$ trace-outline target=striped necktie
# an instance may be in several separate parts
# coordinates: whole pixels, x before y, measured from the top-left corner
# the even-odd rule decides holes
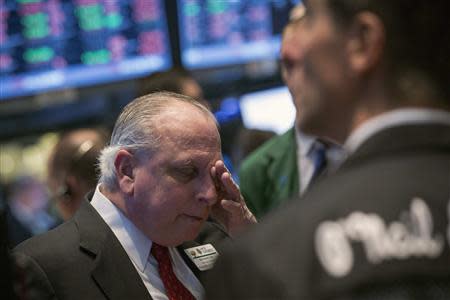
[[[152,244],[151,252],[154,257],[158,263],[158,267],[160,276],[163,282],[169,300],[193,300],[195,299],[188,289],[179,281],[174,272],[172,266],[169,253],[168,248],[155,243]]]
[[[327,145],[322,142],[318,140],[316,140],[313,146],[312,152],[311,155],[313,161],[314,167],[314,171],[312,176],[311,181],[314,181],[318,176],[322,174],[325,169],[327,165],[327,159],[326,155],[327,149]]]

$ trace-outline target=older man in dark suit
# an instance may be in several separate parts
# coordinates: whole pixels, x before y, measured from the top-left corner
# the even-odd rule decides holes
[[[197,278],[198,274],[211,268],[218,254],[212,243],[227,236],[217,224],[207,221],[211,211],[225,226],[226,231],[232,236],[254,219],[243,202],[227,200],[227,191],[235,188],[221,161],[220,140],[215,120],[211,112],[197,101],[189,97],[171,93],[156,93],[138,98],[126,106],[116,122],[109,146],[103,150],[100,158],[101,178],[90,202],[84,202],[72,219],[44,235],[33,238],[19,245],[14,251],[17,259],[27,265],[27,269],[34,273],[33,280],[30,285],[44,291],[46,299],[197,299],[202,297],[203,287]]]
[[[308,133],[327,136],[344,143],[350,155],[334,176],[322,180],[304,196],[258,226],[218,260],[206,286],[208,299],[450,299],[450,72],[448,18],[449,4],[447,0],[424,1],[396,0],[307,0],[304,20],[299,28],[298,58],[292,62],[299,75],[297,84],[302,92],[301,129]]]

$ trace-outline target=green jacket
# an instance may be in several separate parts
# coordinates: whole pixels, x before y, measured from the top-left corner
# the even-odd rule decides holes
[[[248,156],[243,162],[239,171],[240,189],[249,208],[254,213],[256,217],[261,217],[295,195],[298,195],[299,187],[299,177],[297,163],[297,148],[294,128],[292,128],[282,135],[272,138]]]

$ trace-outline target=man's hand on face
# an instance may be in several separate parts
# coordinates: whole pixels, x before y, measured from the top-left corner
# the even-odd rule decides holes
[[[214,219],[221,223],[227,230],[229,235],[233,237],[237,235],[244,230],[251,224],[258,223],[252,212],[247,207],[243,197],[240,192],[239,188],[232,178],[230,173],[227,169],[222,161],[219,159],[211,169],[211,174],[216,186],[218,196],[218,200],[212,208],[211,215]]]

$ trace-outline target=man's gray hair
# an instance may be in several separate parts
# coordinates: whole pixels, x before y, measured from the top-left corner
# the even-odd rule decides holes
[[[131,151],[137,155],[141,153],[151,154],[153,151],[157,151],[160,145],[160,136],[156,120],[161,114],[175,103],[180,102],[188,103],[197,108],[213,120],[217,123],[213,115],[208,109],[195,99],[184,95],[168,92],[155,92],[138,98],[126,105],[116,121],[111,137],[110,144],[102,152],[99,158],[99,165],[101,172],[101,176],[99,182],[103,184],[110,190],[118,189],[117,174],[114,167],[114,163],[118,150],[125,149]]]

